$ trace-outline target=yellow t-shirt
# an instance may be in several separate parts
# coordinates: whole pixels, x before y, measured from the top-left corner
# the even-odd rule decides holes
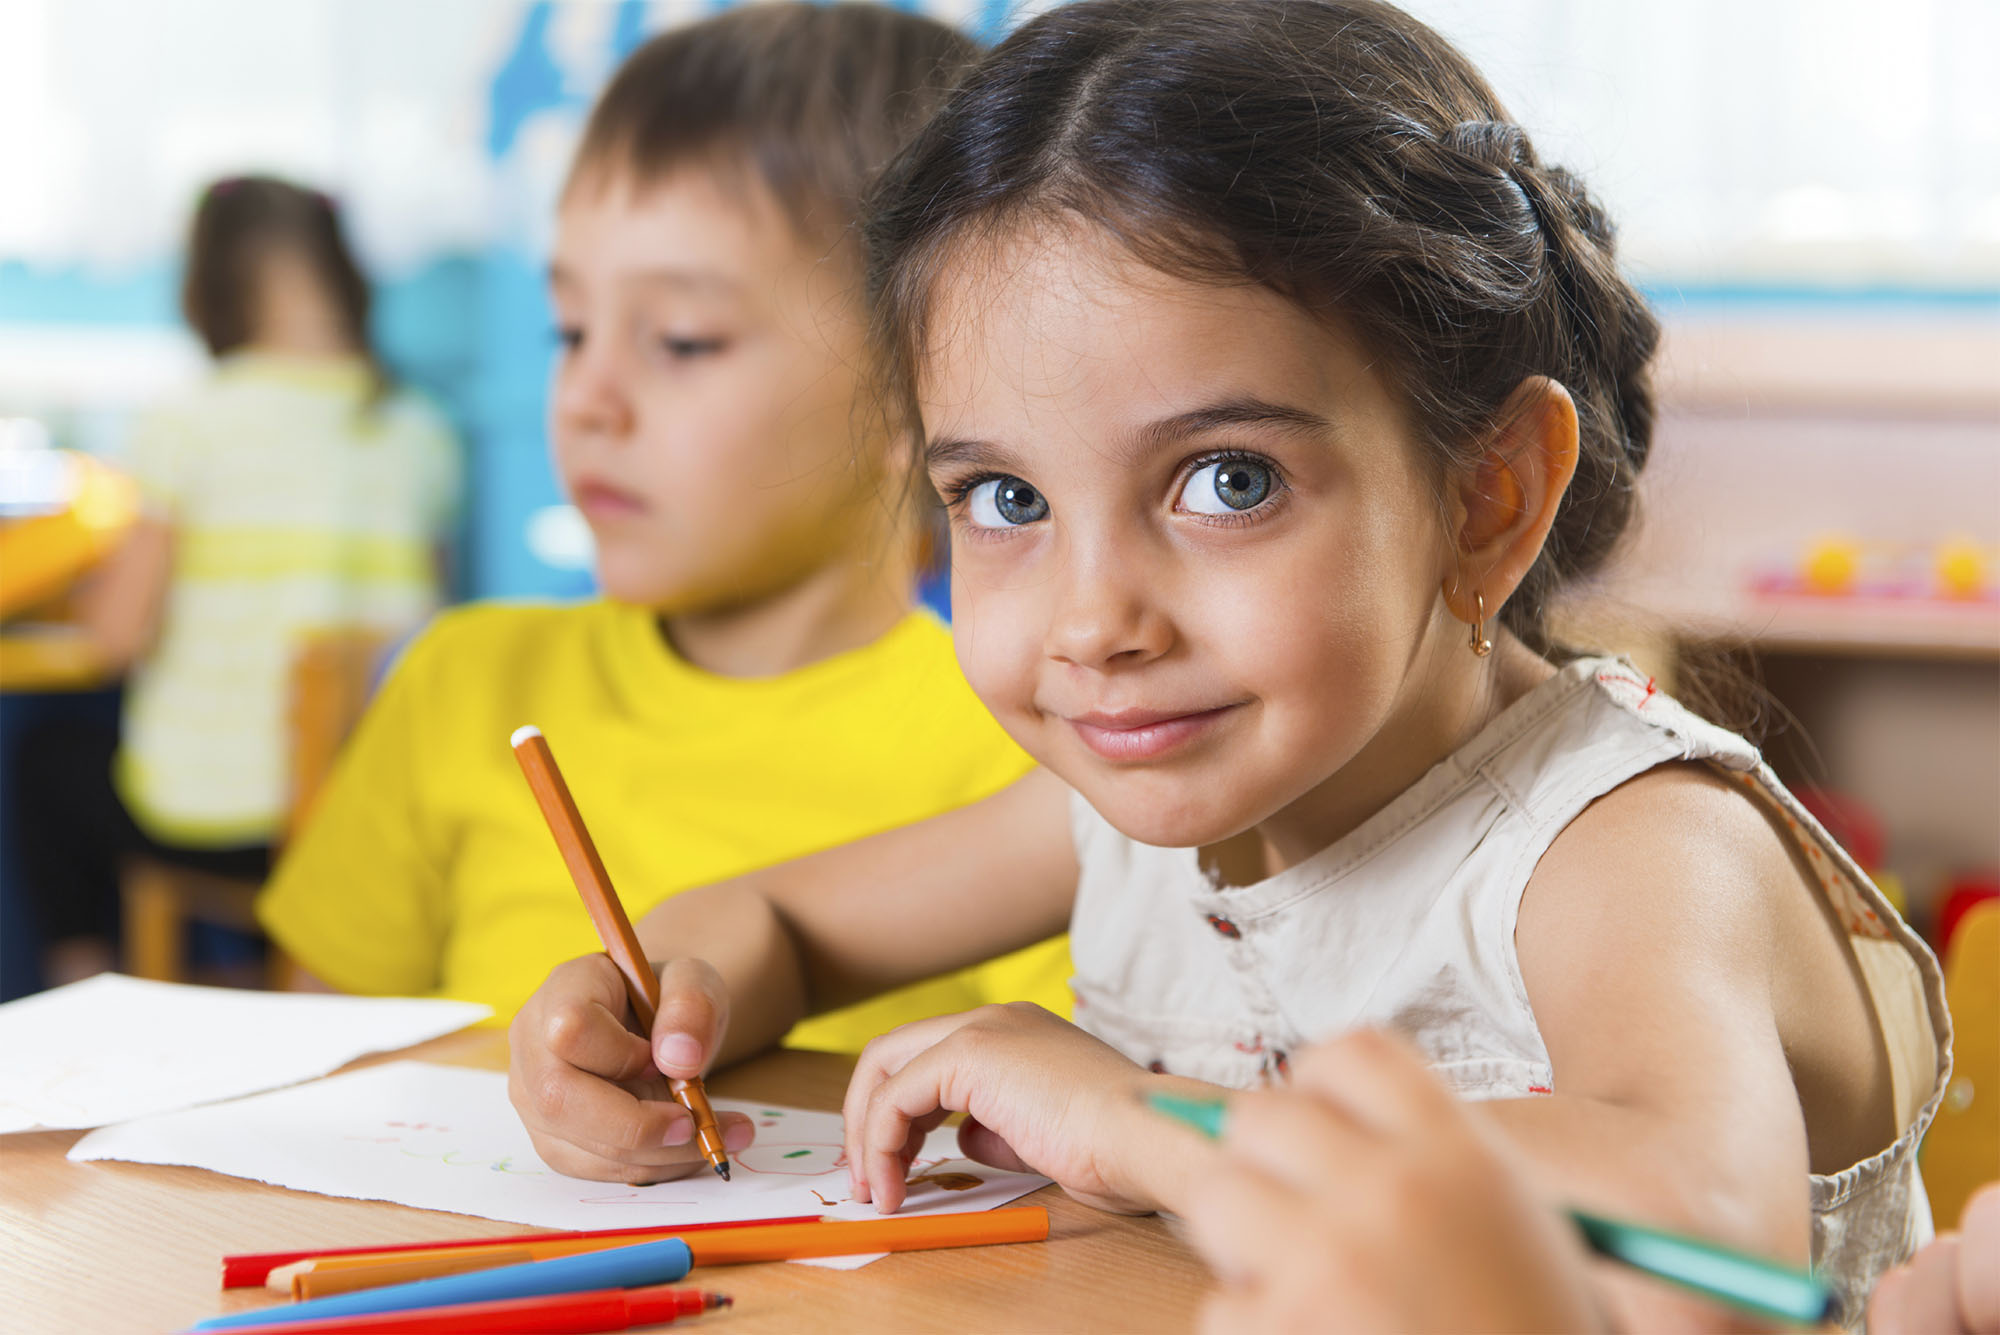
[[[508,745],[513,730],[532,722],[546,734],[621,896],[635,920],[672,894],[922,819],[991,794],[1024,774],[1032,763],[1005,737],[958,674],[946,630],[928,614],[913,613],[872,644],[770,679],[731,679],[704,673],[673,654],[649,611],[607,601],[568,606],[480,604],[445,613],[405,652],[347,747],[305,831],[287,849],[257,909],[268,932],[306,969],[345,991],[376,994],[438,995],[486,1002],[507,1020],[557,963],[601,948]],[[1067,940],[1059,939],[799,1024],[787,1043],[849,1052],[897,1023],[994,1001],[1026,999],[1069,1013]]]

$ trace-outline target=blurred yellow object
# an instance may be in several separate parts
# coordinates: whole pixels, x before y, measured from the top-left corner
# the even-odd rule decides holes
[[[65,464],[70,476],[68,507],[52,513],[32,516],[0,525],[0,619],[12,617],[53,597],[108,554],[140,516],[140,495],[132,480],[85,455],[65,452]]]
[[[108,678],[95,644],[79,631],[64,626],[0,634],[0,691],[44,691],[85,689],[101,684]]]
[[[1841,536],[1827,536],[1816,540],[1808,547],[1802,569],[1805,584],[1811,592],[1824,595],[1840,595],[1852,592],[1860,564],[1861,546],[1855,540]]]
[[[1946,998],[1952,1018],[1954,1069],[1940,1108],[1921,1148],[1920,1163],[1937,1231],[1955,1228],[1966,1202],[1978,1187],[2000,1175],[2000,966],[2000,900],[1986,900],[1967,911],[1953,934],[1946,963]]]
[[[1871,874],[1874,883],[1900,917],[1908,918],[1907,896],[1901,879],[1893,872],[1879,871]]]
[[[1980,544],[1967,537],[1954,537],[1939,544],[1935,552],[1934,568],[1940,591],[1948,597],[1961,598],[1975,598],[1984,591],[1987,579],[1988,553]]]

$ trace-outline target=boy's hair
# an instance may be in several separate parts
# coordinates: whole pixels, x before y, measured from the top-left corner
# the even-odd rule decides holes
[[[1655,416],[1648,370],[1659,324],[1614,264],[1610,221],[1569,171],[1543,164],[1477,71],[1439,35],[1395,8],[1366,0],[1082,0],[1026,23],[969,73],[947,104],[884,174],[868,212],[869,279],[878,352],[909,417],[939,273],[969,245],[995,244],[1017,223],[1067,211],[1108,229],[1144,263],[1198,281],[1263,284],[1309,312],[1347,318],[1380,355],[1437,470],[1469,467],[1521,380],[1540,374],[1564,384],[1576,400],[1581,436],[1578,468],[1540,557],[1501,616],[1526,643],[1547,652],[1546,606],[1561,583],[1599,567],[1628,523]]]
[[[628,58],[595,103],[572,167],[567,190],[623,178],[644,189],[690,163],[727,170],[752,164],[801,237],[832,240],[849,230],[872,178],[940,104],[953,79],[979,54],[974,42],[936,20],[875,4],[753,3],[654,37]]]
[[[181,300],[184,317],[214,356],[221,357],[242,347],[255,337],[254,321],[260,275],[266,259],[277,252],[292,255],[307,263],[333,304],[348,339],[374,372],[378,394],[387,382],[369,337],[370,288],[347,243],[334,200],[320,192],[273,177],[252,175],[217,180],[203,192],[192,221],[182,279]]]

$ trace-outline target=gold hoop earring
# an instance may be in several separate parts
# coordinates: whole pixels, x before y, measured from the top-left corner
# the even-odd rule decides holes
[[[1475,592],[1476,618],[1471,628],[1468,646],[1475,657],[1483,658],[1489,655],[1493,648],[1493,642],[1484,635],[1484,623],[1485,619],[1483,595]]]

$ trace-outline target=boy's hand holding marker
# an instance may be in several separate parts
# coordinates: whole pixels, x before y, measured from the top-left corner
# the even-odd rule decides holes
[[[573,1129],[563,1141],[543,1135],[531,1121],[529,1129],[540,1154],[545,1138],[558,1158],[579,1151],[581,1167],[596,1159],[618,1165],[617,1180],[653,1180],[681,1175],[682,1158],[670,1159],[657,1177],[650,1173],[653,1144],[680,1148],[726,1180],[731,1176],[726,1152],[746,1147],[755,1135],[748,1119],[736,1114],[733,1129],[717,1122],[701,1079],[713,1046],[671,1026],[690,1020],[717,1036],[727,1016],[726,993],[715,971],[695,960],[668,965],[671,981],[656,973],[642,949],[545,739],[537,728],[525,725],[513,734],[511,744],[607,953],[561,966],[606,966],[581,980],[588,990],[582,1015],[566,1015],[540,1033],[553,1047],[560,1041],[581,1056],[565,1071],[559,1063],[546,1063],[525,1078],[526,1089],[509,1089],[517,1105],[563,1122],[565,1099],[595,1100],[599,1106],[585,1111],[594,1124],[610,1127],[612,1134],[600,1144],[577,1143]],[[646,1136],[659,1117],[642,1106],[654,1076],[662,1080],[667,1098],[684,1110],[679,1119],[667,1119],[660,1141]],[[598,1017],[613,1018],[621,1030],[629,1014],[637,1033],[627,1031],[647,1069],[633,1065],[633,1044],[616,1039]],[[626,1082],[619,1086],[579,1081],[577,1068],[594,1071],[593,1063],[608,1063],[607,1078]],[[668,1060],[654,1062],[650,1043],[659,1041]],[[510,1086],[522,1079],[521,1064],[510,1062]],[[618,993],[614,999],[600,985],[607,973]]]
[[[631,1029],[625,981],[607,956],[598,954],[561,963],[511,1024],[509,1092],[539,1155],[552,1169],[573,1177],[643,1184],[681,1177],[706,1167],[690,1114],[672,1099],[667,1080],[704,1074],[727,1026],[728,999],[714,970],[699,960],[675,960],[659,968],[661,1003],[652,1043]],[[752,1143],[755,1126],[740,1113],[717,1112],[723,1143],[733,1153]],[[696,1048],[692,1060],[675,1038],[688,1039]]]

